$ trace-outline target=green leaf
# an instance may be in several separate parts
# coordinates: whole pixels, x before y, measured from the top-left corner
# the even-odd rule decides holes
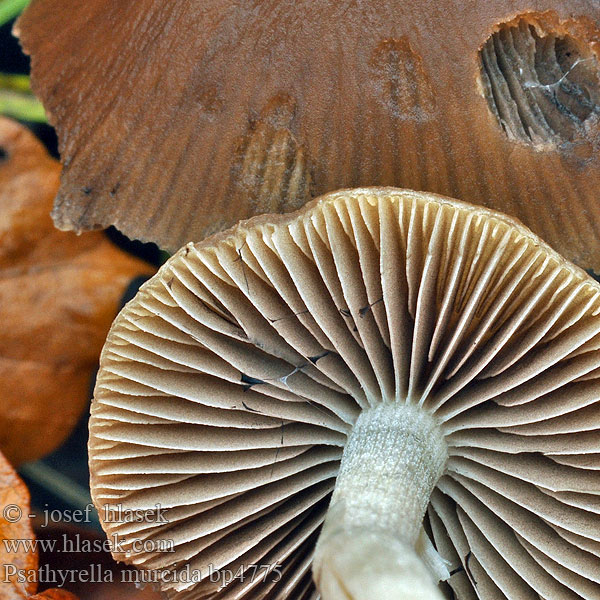
[[[0,114],[21,120],[37,122],[45,122],[47,121],[44,109],[42,104],[31,92],[29,75],[0,73]]]
[[[39,100],[32,95],[13,91],[0,89],[0,114],[16,119],[35,122],[46,122],[47,120],[43,106]]]
[[[9,90],[25,93],[31,93],[30,80],[29,76],[24,74],[17,74],[1,73],[0,71],[0,89]]]
[[[26,7],[29,3],[30,0],[0,0],[0,26],[5,24],[11,20],[19,15]]]

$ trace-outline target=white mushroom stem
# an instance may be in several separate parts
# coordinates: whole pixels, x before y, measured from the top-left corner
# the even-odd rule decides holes
[[[362,411],[348,437],[331,502],[315,552],[313,564],[313,576],[323,600],[434,600],[443,597],[436,584],[447,572],[443,561],[435,551],[422,528],[423,519],[432,491],[443,472],[447,457],[447,448],[442,434],[433,417],[418,407],[410,404],[395,403],[382,405]]]

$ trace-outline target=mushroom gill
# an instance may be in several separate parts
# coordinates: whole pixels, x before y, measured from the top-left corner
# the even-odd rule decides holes
[[[329,193],[290,216],[257,217],[199,243],[186,245],[145,285],[115,321],[104,349],[92,409],[90,447],[92,493],[107,533],[122,542],[115,558],[138,566],[148,579],[158,580],[170,599],[216,598],[375,599],[433,598],[452,589],[458,599],[600,598],[600,539],[598,461],[600,450],[600,285],[557,254],[518,222],[495,212],[431,194],[386,188],[366,188]],[[121,512],[149,511],[143,520],[111,517]]]

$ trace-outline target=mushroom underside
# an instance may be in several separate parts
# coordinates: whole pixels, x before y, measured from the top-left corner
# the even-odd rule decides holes
[[[422,460],[433,465],[430,487],[417,490],[414,478],[401,484],[418,505],[404,539],[416,549],[424,538],[431,548],[419,556],[441,556],[447,572],[438,592],[461,599],[600,598],[598,503],[600,360],[600,285],[566,261],[525,228],[503,215],[431,194],[375,187],[325,195],[292,216],[258,217],[203,242],[182,248],[123,310],[113,326],[102,355],[90,425],[91,490],[107,533],[122,538],[124,552],[115,556],[150,574],[167,573],[160,586],[170,598],[318,598],[310,570],[316,542],[332,497],[354,498],[360,464],[338,483],[346,492],[332,491],[360,420],[385,409],[403,415],[399,423],[424,423],[440,437],[440,452]],[[152,512],[142,521],[106,518],[116,506]],[[363,586],[346,597],[370,599]],[[364,556],[377,573],[377,554]],[[157,550],[161,542],[172,544],[168,552]],[[148,542],[145,548],[133,546],[136,539]]]

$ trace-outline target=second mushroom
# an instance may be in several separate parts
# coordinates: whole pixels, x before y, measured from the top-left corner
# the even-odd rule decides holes
[[[600,368],[600,285],[568,263],[524,227],[503,215],[430,194],[380,188],[330,193],[291,216],[258,217],[178,252],[125,308],[114,324],[102,356],[92,413],[90,447],[93,496],[108,533],[124,542],[116,558],[136,565],[149,577],[154,574],[169,598],[262,598],[390,600],[445,597],[452,590],[459,599],[600,598],[600,535],[598,483]],[[117,506],[130,510],[165,511],[161,518],[130,521],[110,518]],[[172,544],[166,553],[160,541]]]

